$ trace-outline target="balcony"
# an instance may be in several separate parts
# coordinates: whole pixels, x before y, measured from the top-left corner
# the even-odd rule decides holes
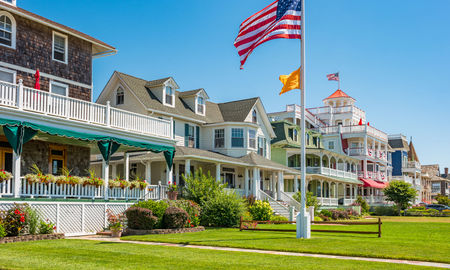
[[[388,135],[385,133],[371,126],[365,125],[352,125],[348,126],[341,126],[341,133],[344,134],[361,134],[361,138],[366,132],[368,135],[386,142],[388,141]],[[339,133],[339,126],[329,126],[325,127],[321,127],[314,129],[317,131],[323,134],[332,134]]]
[[[376,172],[368,171],[367,173],[367,177],[364,177],[364,172],[358,172],[358,177],[365,178],[369,179],[383,182],[387,181],[387,177],[386,172]]]
[[[156,118],[110,107],[109,105],[102,105],[77,99],[55,94],[26,87],[21,84],[18,85],[0,81],[0,107],[42,115],[81,122],[91,125],[107,127],[140,134],[155,136],[161,138],[171,139],[172,133],[172,121],[165,119]]]
[[[347,153],[351,156],[367,156],[372,158],[381,160],[385,162],[387,162],[387,155],[385,151],[377,150],[369,148],[368,147],[367,152],[364,148],[360,147],[357,147],[359,148],[348,148]]]
[[[313,113],[308,109],[306,109],[305,112],[305,119],[312,123],[316,126],[322,127],[326,124],[322,121]],[[301,106],[294,104],[289,104],[291,105],[286,105],[286,112],[293,112],[297,115],[298,113],[298,118],[301,118]]]
[[[312,108],[307,108],[309,109],[307,110],[316,115],[321,115],[333,113],[334,114],[338,114],[349,113],[361,119],[361,118],[365,118],[365,112],[357,107],[356,106],[348,105],[350,106],[332,107],[328,106]]]
[[[357,174],[340,170],[323,167],[307,167],[306,169],[306,173],[313,174],[319,174],[329,176],[339,177],[344,178],[353,179],[357,179]]]
[[[421,164],[419,162],[415,161],[408,161],[404,166],[402,170],[402,171],[412,173],[420,173],[421,171]]]

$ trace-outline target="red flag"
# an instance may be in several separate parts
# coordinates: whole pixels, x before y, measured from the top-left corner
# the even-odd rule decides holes
[[[359,123],[358,125],[362,125],[362,118],[360,118]]]
[[[370,122],[368,122],[367,125],[370,126]]]
[[[35,79],[35,83],[34,88],[38,90],[40,90],[40,82],[39,84],[40,76],[39,69],[37,69],[35,75],[34,74]]]

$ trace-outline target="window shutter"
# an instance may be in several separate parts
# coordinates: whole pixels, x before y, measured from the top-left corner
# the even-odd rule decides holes
[[[173,122],[173,139],[175,139],[175,133],[176,135],[175,130],[175,125],[176,123],[174,119]]]
[[[185,124],[185,147],[188,147],[189,143],[189,124]]]
[[[196,126],[196,148],[201,148],[199,147],[200,145],[200,130],[199,126]]]

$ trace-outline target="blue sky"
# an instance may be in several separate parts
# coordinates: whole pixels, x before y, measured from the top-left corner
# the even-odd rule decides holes
[[[371,125],[390,134],[402,133],[412,138],[422,164],[440,163],[441,168],[450,166],[450,27],[450,0],[421,1],[417,0],[386,0],[372,1],[350,0],[308,0],[307,5],[307,107],[322,106],[322,100],[337,89],[337,84],[326,80],[325,74],[341,71],[341,88],[357,100],[357,106],[364,110]],[[279,75],[289,73],[299,67],[299,40],[275,40],[258,47],[249,58],[244,70],[239,70],[239,58],[233,44],[240,23],[249,16],[270,4],[273,0],[229,0],[225,1],[185,0],[170,1],[142,0],[85,0],[71,1],[49,0],[18,0],[18,6],[91,35],[118,48],[119,52],[115,56],[94,60],[94,95],[97,97],[114,70],[150,80],[172,75],[183,90],[205,88],[213,102],[219,102],[260,96],[268,112],[282,110],[286,104],[299,103],[299,93],[293,91],[280,97],[278,93],[280,89]]]

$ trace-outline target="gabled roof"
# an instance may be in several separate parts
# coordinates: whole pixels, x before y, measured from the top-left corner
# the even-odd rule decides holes
[[[412,141],[410,141],[408,155],[408,161],[415,161],[420,162],[417,155],[413,144]]]
[[[335,98],[349,98],[354,99],[348,95],[344,92],[342,90],[338,89],[338,90],[333,93],[333,94],[323,100],[325,100]]]
[[[388,145],[394,149],[403,149],[408,151],[409,149],[409,147],[406,141],[400,138],[396,139],[388,139]]]
[[[249,98],[251,99],[247,99],[229,102],[223,103],[219,103],[218,105],[222,114],[224,121],[231,122],[243,122],[249,114],[255,105],[259,98]]]
[[[103,42],[95,38],[76,30],[69,27],[53,21],[18,7],[0,1],[0,8],[8,11],[12,13],[38,22],[53,28],[75,36],[88,41],[92,43],[98,47],[98,53],[106,52],[107,51],[111,51],[115,52],[117,51],[114,47]]]

